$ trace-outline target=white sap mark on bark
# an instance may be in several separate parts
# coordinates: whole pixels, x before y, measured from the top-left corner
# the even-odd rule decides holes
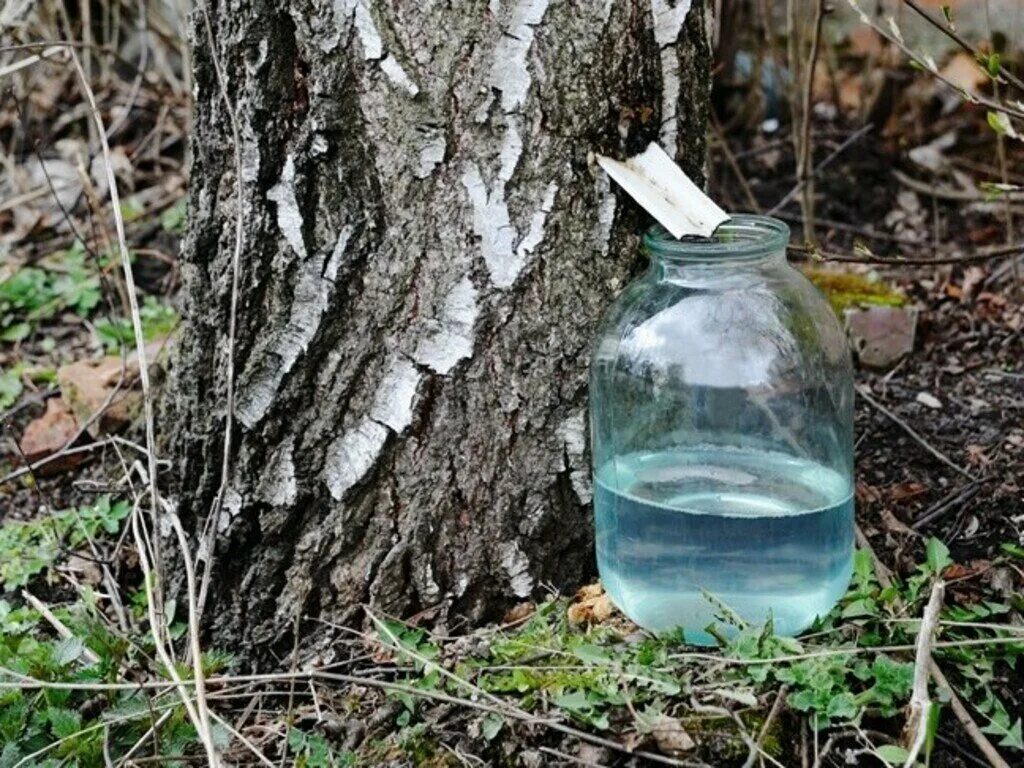
[[[523,152],[522,139],[514,122],[510,122],[504,136],[499,155],[500,167],[497,179],[489,191],[478,165],[471,161],[466,164],[462,179],[472,206],[474,231],[481,238],[481,252],[492,283],[499,288],[508,288],[513,284],[526,263],[528,257],[542,240],[545,220],[552,207],[557,187],[555,182],[549,182],[539,209],[533,216],[527,234],[517,246],[518,232],[511,222],[505,191],[506,184],[514,173]]]
[[[335,16],[344,19],[352,17],[357,36],[362,46],[364,59],[370,61],[380,61],[381,70],[387,78],[413,96],[418,94],[419,88],[411,79],[394,56],[390,55],[385,56],[383,40],[373,19],[369,0],[335,0]],[[337,40],[325,41],[327,51],[337,46]]]
[[[597,243],[602,254],[607,254],[609,250],[617,203],[607,174],[599,174],[595,182],[599,199]]]
[[[591,476],[585,458],[586,445],[585,432],[585,409],[580,409],[572,414],[561,423],[558,430],[558,434],[563,443],[568,465],[562,468],[569,471],[571,483],[576,494],[580,501],[585,504],[591,501],[593,493]]]
[[[518,232],[511,222],[505,191],[506,182],[511,178],[522,152],[522,141],[514,125],[510,125],[503,142],[500,154],[501,168],[492,188],[489,191],[476,162],[467,162],[462,178],[473,212],[473,227],[481,242],[481,252],[492,283],[499,288],[508,288],[513,284],[525,265],[528,257],[542,241],[546,218],[552,208],[558,185],[553,181],[549,182],[538,210],[533,214],[528,232],[516,246]]]
[[[387,426],[399,435],[412,421],[413,403],[421,377],[414,364],[404,357],[395,357],[379,386],[370,414],[374,420]]]
[[[469,277],[465,275],[451,290],[446,297],[439,318],[432,322],[429,334],[420,341],[413,356],[416,362],[429,367],[436,372],[445,375],[461,360],[472,356],[474,343],[474,326],[479,312],[476,289]]]
[[[533,589],[533,580],[529,572],[530,564],[528,559],[519,546],[517,542],[511,542],[501,545],[501,564],[510,579],[510,583],[513,593],[519,597],[528,597]]]
[[[614,0],[605,0],[602,10],[602,21],[606,23],[610,17],[611,11],[614,5]]]
[[[260,156],[259,141],[251,123],[245,122],[242,127],[241,136],[241,170],[242,180],[247,183],[255,183],[258,179],[260,164]]]
[[[524,102],[529,90],[531,80],[527,62],[527,57],[534,38],[533,26],[540,24],[550,0],[517,0],[511,12],[510,22],[502,27],[503,34],[496,47],[493,62],[488,81],[489,85],[502,92],[502,108],[506,113],[516,111]],[[496,13],[501,8],[492,7],[491,11]]]
[[[674,155],[677,147],[677,106],[680,90],[679,62],[675,46],[687,14],[691,5],[691,0],[678,0],[674,5],[668,0],[651,0],[654,23],[654,33],[656,41],[661,50],[660,54],[663,86],[662,99],[662,126],[660,138],[662,144],[670,154]]]
[[[513,246],[516,232],[511,223],[507,204],[504,195],[505,181],[500,178],[495,182],[494,189],[489,193],[477,163],[471,162],[466,166],[462,179],[473,209],[473,228],[481,240],[481,252],[492,281],[497,287],[509,287],[522,266],[513,262]]]
[[[293,456],[293,442],[290,438],[274,454],[265,473],[262,477],[259,490],[261,498],[267,503],[276,506],[290,506],[295,502],[297,495],[297,486]]]
[[[446,144],[444,136],[438,131],[430,136],[420,150],[418,158],[419,162],[415,176],[421,179],[429,177],[438,164],[442,162],[444,158],[446,150]]]
[[[433,578],[433,570],[431,562],[427,562],[424,566],[423,575],[423,589],[422,587],[423,596],[427,602],[431,602],[437,599],[440,595],[441,590],[439,586]]]
[[[383,72],[392,82],[406,90],[410,96],[415,97],[419,92],[419,88],[411,79],[392,54],[388,56],[382,60],[380,65]]]
[[[324,154],[328,151],[329,147],[326,137],[322,134],[316,134],[311,143],[310,149],[312,156],[319,156]]]
[[[351,226],[341,229],[336,245],[328,258],[307,258],[300,262],[287,326],[261,350],[254,353],[254,360],[243,374],[236,410],[237,417],[244,426],[252,428],[268,411],[283,380],[313,338],[329,303],[334,284],[351,232]]]
[[[499,157],[500,165],[499,178],[503,182],[510,180],[517,166],[523,150],[522,138],[514,121],[510,121],[502,141]],[[504,182],[499,190],[504,201]]]
[[[517,248],[518,261],[525,262],[528,255],[530,255],[543,240],[545,224],[547,216],[553,207],[558,185],[553,181],[548,184],[540,208],[533,214],[528,232]]]
[[[346,492],[363,478],[373,466],[383,448],[388,432],[387,428],[367,417],[357,427],[336,439],[329,448],[325,465],[325,479],[332,497],[336,500],[341,500]]]
[[[298,204],[295,192],[295,173],[294,156],[288,154],[279,181],[267,192],[267,198],[277,205],[277,224],[288,243],[300,258],[306,259],[306,250],[302,232],[303,220]]]
[[[232,521],[240,514],[242,505],[242,497],[235,488],[229,486],[225,491],[222,502],[220,514],[217,521],[217,529],[219,533],[224,533],[229,527]],[[209,554],[204,552],[200,555],[204,558]]]

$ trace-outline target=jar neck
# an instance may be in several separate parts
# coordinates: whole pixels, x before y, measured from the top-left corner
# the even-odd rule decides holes
[[[644,237],[644,246],[651,259],[651,274],[657,279],[707,280],[726,279],[733,274],[748,274],[786,265],[785,255],[789,237],[789,229],[784,222],[765,216],[746,214],[736,214],[717,228],[711,237],[677,239],[659,225],[648,230]]]
[[[788,266],[785,250],[780,250],[758,254],[733,257],[726,255],[702,258],[661,253],[648,249],[650,260],[648,275],[656,281],[681,281],[722,279],[731,274],[744,274]]]

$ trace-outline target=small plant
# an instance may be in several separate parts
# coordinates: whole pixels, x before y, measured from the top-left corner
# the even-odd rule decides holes
[[[288,732],[288,745],[295,768],[347,768],[358,764],[356,757],[352,752],[335,752],[325,738],[317,734],[295,728],[291,728]]]
[[[50,259],[56,266],[51,269],[36,267],[23,267],[0,283],[0,341],[11,343],[21,341],[28,337],[38,322],[55,317],[59,312],[70,310],[83,317],[88,316],[101,300],[100,280],[87,265],[85,249],[79,241],[71,249]]]
[[[147,342],[167,335],[177,326],[179,318],[174,309],[160,302],[154,296],[147,296],[139,309],[139,313],[144,338]],[[105,348],[111,353],[123,347],[129,349],[134,348],[135,344],[134,330],[130,319],[118,317],[113,319],[101,318],[95,324],[96,331]]]
[[[112,534],[117,532],[122,521],[128,516],[130,509],[126,502],[112,502],[108,496],[102,496],[95,503],[75,509],[64,510],[36,520],[8,522],[0,527],[0,587],[9,590],[26,585],[31,579],[51,566],[64,548],[73,550],[102,531]]]

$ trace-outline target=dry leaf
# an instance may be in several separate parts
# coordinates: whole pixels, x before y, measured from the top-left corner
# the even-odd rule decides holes
[[[961,51],[955,54],[940,70],[940,74],[957,87],[964,90],[973,91],[988,81],[988,76],[982,69],[973,56]]]
[[[660,751],[670,755],[678,755],[692,750],[696,745],[694,741],[684,729],[682,723],[677,719],[662,713],[654,722],[651,728],[651,732]]]
[[[591,624],[604,622],[611,617],[614,609],[610,599],[599,582],[582,588],[576,593],[576,601],[568,607],[567,617],[571,624]]]
[[[508,610],[504,615],[502,621],[503,624],[513,624],[524,620],[534,613],[536,609],[534,603],[528,601],[519,603]]]

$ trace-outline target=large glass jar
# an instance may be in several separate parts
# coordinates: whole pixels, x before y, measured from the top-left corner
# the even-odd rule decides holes
[[[838,320],[820,292],[785,260],[788,226],[767,216],[736,215],[707,240],[681,242],[657,226],[643,238],[651,262],[647,271],[623,291],[606,316],[591,362],[590,399],[597,556],[602,582],[615,604],[636,623],[655,632],[682,628],[687,642],[712,643],[720,628],[727,634],[743,623],[762,624],[771,618],[776,634],[795,634],[828,612],[845,591],[851,573],[854,537],[853,464],[853,385],[850,352]]]

